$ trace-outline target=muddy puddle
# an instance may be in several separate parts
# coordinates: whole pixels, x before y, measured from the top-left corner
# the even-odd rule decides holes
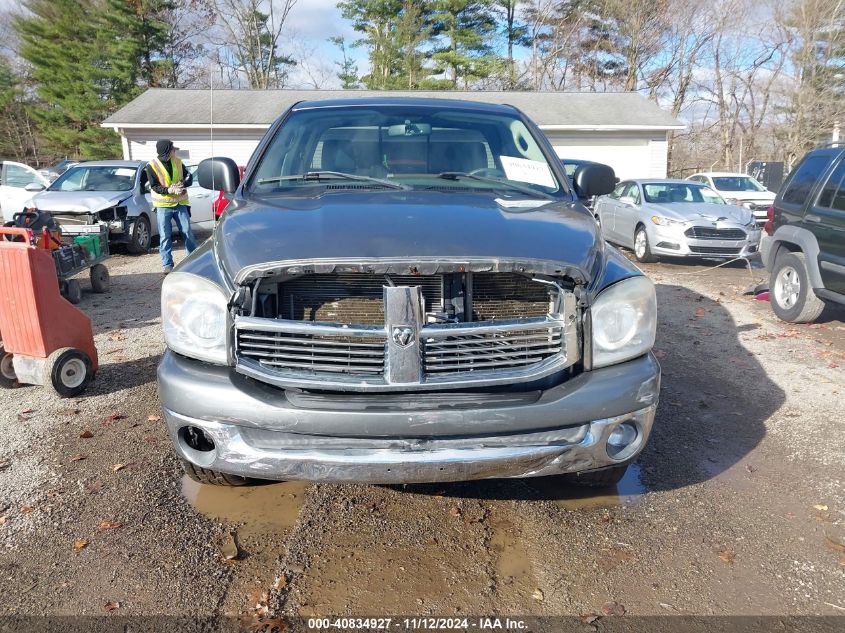
[[[202,485],[185,476],[182,480],[182,494],[198,512],[217,520],[241,524],[237,529],[238,536],[243,539],[257,534],[286,533],[295,523],[304,500],[308,482],[294,481],[254,486],[230,487]]]
[[[519,593],[528,593],[532,583],[532,573],[529,555],[518,528],[510,520],[502,520],[494,523],[492,527],[492,534],[490,542],[490,548],[494,556],[497,581],[499,585],[507,586]]]
[[[535,480],[528,480],[528,485],[541,493],[546,498],[555,502],[558,506],[570,510],[616,507],[634,507],[639,504],[644,493],[648,491],[641,478],[640,467],[637,463],[630,465],[623,479],[617,485],[606,488],[596,488],[580,487],[567,484],[556,478],[539,478]]]

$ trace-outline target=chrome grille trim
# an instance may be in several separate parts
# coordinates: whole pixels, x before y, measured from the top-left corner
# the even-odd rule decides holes
[[[401,376],[403,380],[414,373],[392,373],[389,334],[389,326],[351,326],[238,316],[234,321],[236,369],[239,373],[276,386],[328,390],[388,392],[477,387],[537,380],[572,366],[581,358],[578,331],[576,301],[573,293],[566,291],[556,304],[558,311],[543,318],[450,324],[419,324],[417,343],[404,349],[404,362],[417,357],[421,371],[418,380],[391,383],[391,376]]]

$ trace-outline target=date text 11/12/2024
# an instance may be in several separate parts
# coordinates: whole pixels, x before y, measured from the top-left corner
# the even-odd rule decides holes
[[[308,618],[307,623],[308,629],[314,631],[347,630],[383,630],[398,629],[406,631],[441,630],[457,630],[461,631],[474,630],[484,631],[501,630],[519,631],[528,629],[525,621],[517,619],[493,617],[461,618],[416,617],[398,618],[365,618],[343,617],[341,618]]]

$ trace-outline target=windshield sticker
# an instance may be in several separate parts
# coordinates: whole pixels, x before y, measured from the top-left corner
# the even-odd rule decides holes
[[[506,176],[510,180],[529,183],[551,188],[555,188],[556,186],[553,176],[548,166],[545,162],[519,158],[508,156],[498,156]]]
[[[115,170],[114,175],[118,176],[125,177],[129,176],[130,177],[135,175],[135,169],[131,168],[119,168]]]

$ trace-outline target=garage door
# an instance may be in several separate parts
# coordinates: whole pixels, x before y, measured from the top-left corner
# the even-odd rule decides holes
[[[641,138],[598,138],[587,135],[573,135],[547,134],[558,156],[564,158],[594,161],[610,165],[620,179],[644,178],[666,178],[666,143],[664,139]]]

